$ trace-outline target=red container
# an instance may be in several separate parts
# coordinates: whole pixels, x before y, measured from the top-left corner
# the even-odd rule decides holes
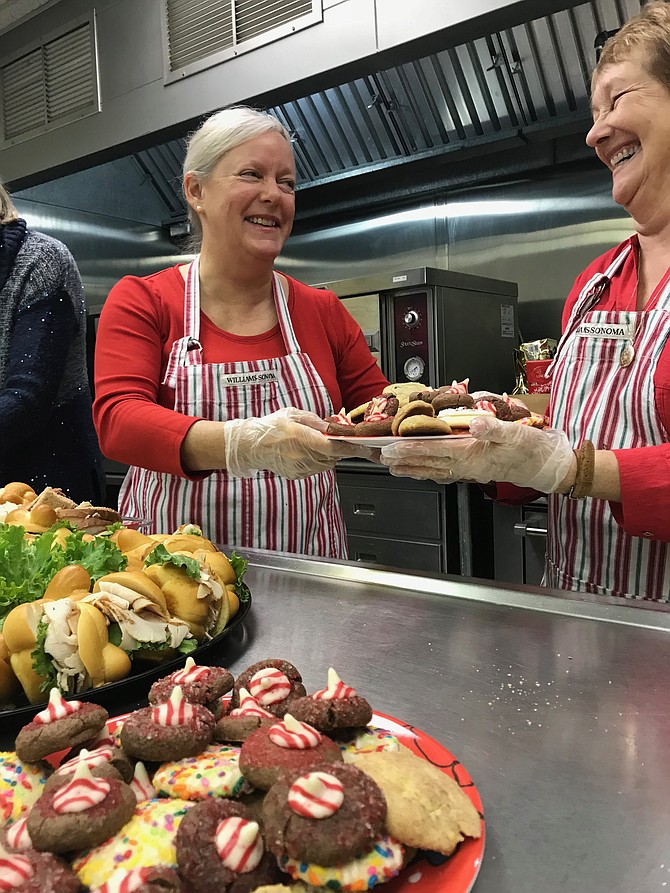
[[[526,376],[528,389],[529,393],[542,393],[546,394],[550,393],[550,388],[551,380],[546,376],[546,372],[552,361],[553,360],[526,360]]]

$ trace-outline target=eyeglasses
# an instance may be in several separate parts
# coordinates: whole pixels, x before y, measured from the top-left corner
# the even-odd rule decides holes
[[[594,40],[594,44],[596,63],[598,62],[603,49],[607,41],[617,33],[621,29],[617,29],[611,30],[607,30],[599,32]]]

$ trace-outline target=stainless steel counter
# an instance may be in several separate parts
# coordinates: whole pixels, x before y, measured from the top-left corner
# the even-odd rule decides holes
[[[235,673],[265,657],[284,657],[299,666],[309,690],[322,686],[329,665],[367,696],[376,710],[406,719],[444,744],[467,767],[483,799],[488,842],[475,893],[574,893],[578,891],[642,893],[670,888],[670,613],[582,600],[525,587],[515,589],[456,577],[411,576],[338,562],[329,563],[247,550],[251,563],[248,579],[255,600],[243,634],[227,642],[225,660]]]

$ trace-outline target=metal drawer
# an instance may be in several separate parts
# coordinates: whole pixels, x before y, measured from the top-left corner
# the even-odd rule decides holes
[[[380,535],[401,536],[407,539],[427,539],[439,541],[442,535],[440,494],[436,491],[431,492],[379,487],[354,486],[340,483],[339,488],[341,503],[347,529],[350,532]]]
[[[348,533],[349,560],[370,564],[377,564],[389,567],[418,570],[439,573],[445,570],[442,564],[442,548],[439,543],[411,542],[375,537],[367,537]]]

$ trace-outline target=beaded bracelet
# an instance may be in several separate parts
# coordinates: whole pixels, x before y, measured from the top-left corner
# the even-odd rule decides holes
[[[585,439],[578,449],[574,450],[577,463],[577,469],[574,483],[569,491],[568,496],[573,499],[582,499],[589,495],[594,480],[595,464],[595,447],[591,441]]]

